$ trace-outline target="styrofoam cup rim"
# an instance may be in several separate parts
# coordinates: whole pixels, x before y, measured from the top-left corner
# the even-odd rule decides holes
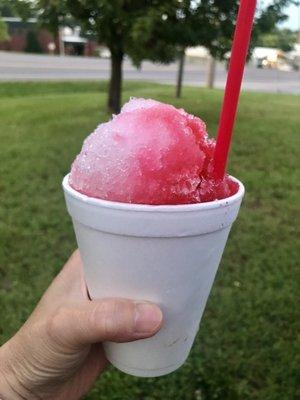
[[[170,205],[154,205],[140,204],[116,202],[90,197],[79,192],[72,188],[69,184],[69,173],[64,178],[62,184],[64,191],[68,193],[71,197],[90,205],[96,206],[127,211],[146,212],[179,212],[196,211],[213,209],[230,205],[240,200],[244,196],[245,188],[241,181],[234,177],[230,176],[232,180],[239,184],[239,190],[233,195],[224,199],[207,202],[190,204]]]

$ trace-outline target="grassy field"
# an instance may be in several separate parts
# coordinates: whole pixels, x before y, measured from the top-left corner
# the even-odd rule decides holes
[[[296,300],[299,293],[299,254],[296,247],[296,236],[300,228],[296,221],[299,202],[299,178],[296,167],[298,159],[296,150],[299,145],[300,97],[295,96],[243,93],[241,101],[229,171],[245,183],[247,193],[238,222],[233,228],[196,342],[187,363],[177,372],[165,377],[154,379],[140,379],[127,376],[111,368],[101,378],[86,399],[93,400],[295,400],[300,398],[300,392],[296,393],[300,362],[298,337],[300,316],[296,306]],[[0,92],[0,342],[7,340],[26,319],[41,295],[76,245],[70,220],[66,212],[61,187],[61,179],[69,170],[72,160],[79,151],[84,137],[109,116],[105,111],[106,83],[1,83]],[[124,101],[131,96],[151,97],[183,107],[188,111],[199,115],[206,121],[211,135],[215,133],[222,96],[222,91],[185,87],[183,98],[176,101],[173,96],[174,88],[150,83],[126,83],[124,90]]]

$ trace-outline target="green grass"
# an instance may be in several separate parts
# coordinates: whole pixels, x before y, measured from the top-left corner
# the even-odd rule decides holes
[[[300,361],[297,337],[300,316],[296,306],[296,300],[299,293],[299,254],[296,247],[296,238],[299,233],[298,209],[299,181],[296,150],[299,145],[300,97],[294,96],[244,93],[241,98],[229,171],[245,183],[247,193],[238,221],[232,231],[195,345],[186,364],[177,372],[165,377],[154,379],[137,379],[109,369],[86,398],[90,400],[284,400],[296,400],[300,395],[296,392]],[[61,188],[62,177],[68,172],[72,161],[81,148],[82,140],[100,122],[109,117],[105,110],[106,83],[2,83],[0,87],[0,293],[0,341],[5,342],[26,319],[41,295],[76,245],[70,219],[66,211]],[[174,88],[150,83],[126,83],[124,89],[124,101],[131,96],[151,97],[183,107],[188,111],[199,115],[206,121],[210,132],[215,133],[222,96],[222,91],[185,87],[183,98],[176,101],[173,96]]]

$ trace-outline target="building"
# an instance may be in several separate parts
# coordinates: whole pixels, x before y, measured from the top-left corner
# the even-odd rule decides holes
[[[28,40],[31,36],[35,42],[37,52],[41,52],[48,53],[48,46],[50,42],[53,42],[53,37],[47,30],[43,29],[37,29],[37,21],[35,18],[31,18],[26,21],[22,21],[20,18],[12,17],[3,17],[4,22],[6,23],[8,28],[9,40],[4,42],[0,42],[0,50],[15,51],[19,52],[26,51],[29,46]]]
[[[95,55],[98,46],[96,42],[80,36],[80,28],[76,27],[72,29],[68,27],[62,28],[61,33],[61,43],[46,29],[38,26],[36,18],[31,18],[25,21],[20,18],[14,17],[3,17],[2,19],[5,21],[8,27],[9,40],[0,43],[0,50],[23,52],[48,53],[57,53],[62,52],[68,55],[81,55],[90,56]]]

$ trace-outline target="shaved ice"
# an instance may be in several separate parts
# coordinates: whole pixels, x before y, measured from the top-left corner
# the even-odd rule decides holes
[[[187,113],[182,109],[150,99],[139,99],[133,98],[123,106],[121,113],[113,117],[109,122],[100,124],[93,133],[86,138],[81,151],[74,161],[69,178],[69,183],[72,188],[88,196],[118,202],[157,205],[168,205],[196,203],[211,201],[228,197],[237,192],[239,186],[227,175],[221,180],[216,181],[213,177],[213,155],[216,142],[208,137],[205,124],[201,119]]]

